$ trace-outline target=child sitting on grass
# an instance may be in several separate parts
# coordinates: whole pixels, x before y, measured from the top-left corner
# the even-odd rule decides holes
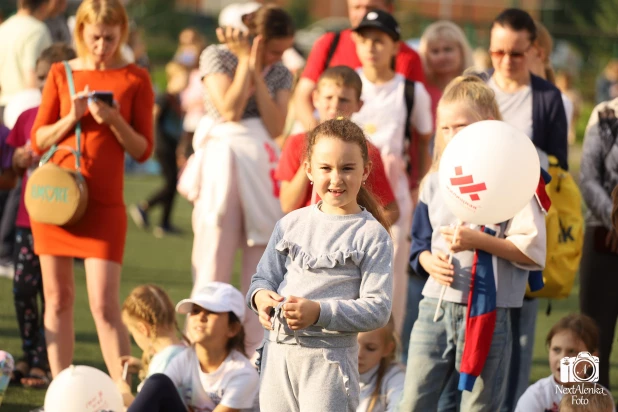
[[[596,323],[589,316],[578,314],[570,314],[557,322],[552,328],[547,336],[546,343],[549,350],[549,364],[551,371],[551,375],[536,382],[526,390],[517,403],[515,412],[557,412],[561,409],[561,400],[565,394],[565,389],[580,384],[570,379],[568,383],[561,380],[561,366],[563,357],[576,357],[584,351],[595,356],[598,349],[599,333]],[[579,379],[584,377],[581,371],[572,370]]]

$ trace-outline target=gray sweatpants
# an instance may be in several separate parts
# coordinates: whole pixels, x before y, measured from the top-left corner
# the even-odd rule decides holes
[[[359,402],[358,346],[317,348],[287,343],[278,343],[265,339],[262,355],[259,397],[260,410],[270,412],[356,412]]]

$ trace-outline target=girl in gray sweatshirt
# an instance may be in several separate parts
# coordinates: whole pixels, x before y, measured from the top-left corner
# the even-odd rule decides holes
[[[261,369],[260,408],[265,411],[355,411],[359,402],[359,385],[357,333],[380,328],[387,323],[391,312],[393,246],[380,207],[363,185],[371,169],[365,137],[361,129],[350,120],[334,119],[323,123],[308,134],[306,167],[308,176],[322,200],[318,204],[294,211],[278,222],[252,281],[247,297],[247,303],[255,311],[266,330],[258,365]]]

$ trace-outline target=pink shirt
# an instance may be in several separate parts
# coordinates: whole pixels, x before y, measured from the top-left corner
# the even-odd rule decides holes
[[[7,144],[15,148],[21,147],[27,144],[30,140],[31,131],[38,111],[38,107],[35,107],[24,112],[19,116],[7,139]],[[16,227],[26,228],[30,228],[30,220],[25,205],[24,197],[29,174],[31,173],[31,170],[27,170],[22,177],[22,183],[20,197],[20,202],[16,222]]]

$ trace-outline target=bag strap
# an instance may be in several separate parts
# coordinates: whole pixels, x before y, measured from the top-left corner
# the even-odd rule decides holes
[[[414,105],[415,89],[415,82],[410,80],[406,79],[404,89],[404,96],[406,107],[406,115],[405,140],[411,141],[412,135],[411,137],[410,125],[409,121],[413,110]]]
[[[329,47],[326,60],[323,69],[323,71],[327,69],[329,66],[333,56],[338,46],[341,34],[341,32],[337,31],[334,34],[334,35],[333,39]]]
[[[41,159],[40,165],[47,163],[56,152],[60,149],[68,150],[75,156],[75,168],[78,175],[81,176],[81,165],[80,161],[81,157],[81,121],[78,120],[75,127],[76,139],[76,150],[67,146],[60,146],[55,143]],[[68,85],[71,98],[75,95],[75,88],[72,70],[68,62],[69,61],[63,61],[67,77]]]
[[[410,80],[406,79],[404,89],[404,97],[406,108],[406,112],[404,134],[404,147],[405,149],[404,158],[406,165],[406,170],[409,175],[412,171],[412,159],[410,159],[410,152],[409,148],[412,143],[412,136],[411,132],[410,119],[413,109],[414,105],[415,89],[415,82]]]

